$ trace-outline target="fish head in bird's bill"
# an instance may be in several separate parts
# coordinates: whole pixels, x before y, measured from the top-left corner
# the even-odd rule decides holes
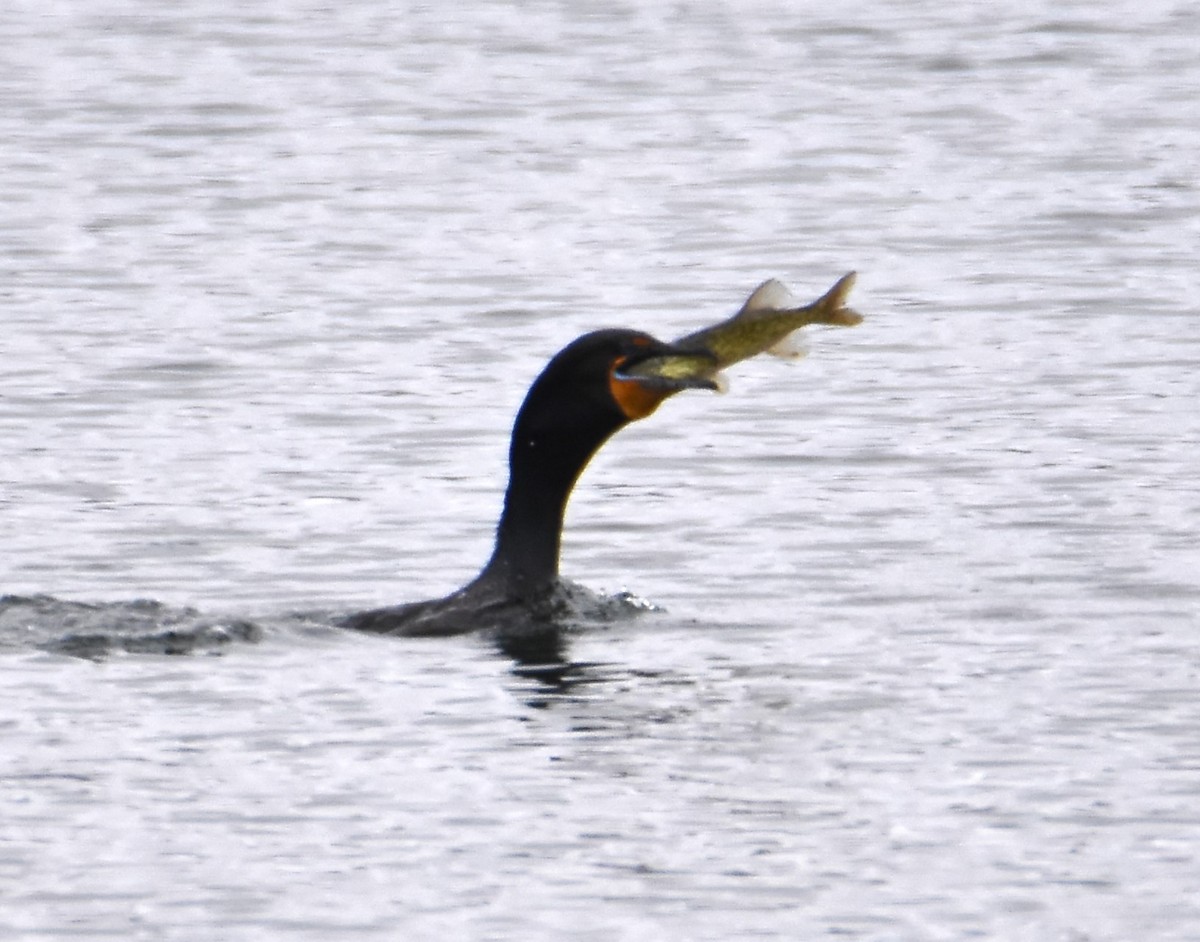
[[[612,366],[609,378],[609,393],[627,419],[634,420],[643,418],[650,414],[668,397],[686,389],[717,389],[719,384],[712,378],[715,370],[715,357],[707,351],[677,350],[671,345],[645,337],[650,342],[633,354],[621,357]]]
[[[670,352],[657,352],[645,357],[632,358],[618,365],[615,374],[620,379],[634,381],[650,389],[657,389],[667,392],[675,392],[690,388],[716,389],[717,385],[713,379],[717,364],[716,356],[704,350],[677,350],[667,348]]]

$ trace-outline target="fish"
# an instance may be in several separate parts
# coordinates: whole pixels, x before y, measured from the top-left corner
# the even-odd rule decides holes
[[[796,331],[810,324],[822,324],[848,327],[862,323],[863,316],[846,305],[846,298],[856,281],[856,273],[850,272],[837,281],[827,293],[811,304],[799,306],[788,289],[777,279],[769,279],[755,289],[737,313],[724,321],[683,336],[671,343],[677,350],[696,352],[694,357],[677,354],[643,360],[623,371],[631,375],[668,379],[710,380],[723,392],[726,384],[721,371],[732,365],[765,352],[784,358],[797,358],[806,354]]]

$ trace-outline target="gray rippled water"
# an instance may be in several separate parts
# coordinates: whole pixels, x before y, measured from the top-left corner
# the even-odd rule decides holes
[[[820,7],[782,3],[253,5],[240,10],[189,0],[175,4],[20,4],[0,13],[0,296],[0,442],[0,720],[0,934],[9,939],[930,939],[1200,939],[1200,714],[1197,274],[1200,18],[1187,2]],[[635,592],[658,610],[585,628],[564,641],[560,664],[536,667],[483,639],[400,640],[349,635],[310,615],[438,595],[464,582],[486,558],[504,481],[507,427],[528,383],[552,352],[586,329],[625,325],[672,337],[716,320],[770,275],[813,297],[854,268],[860,328],[814,333],[809,360],[740,364],[729,396],[682,395],[612,441],[585,474],[570,509],[563,569],[594,590]]]

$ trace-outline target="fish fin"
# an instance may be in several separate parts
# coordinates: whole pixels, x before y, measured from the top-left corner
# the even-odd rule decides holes
[[[846,298],[853,287],[857,277],[855,272],[850,272],[837,281],[825,295],[812,305],[814,313],[813,322],[841,326],[854,326],[862,322],[864,316],[845,306]]]
[[[757,287],[751,294],[738,313],[741,315],[759,312],[784,310],[795,306],[795,299],[789,290],[779,281],[775,279],[769,279]]]
[[[830,313],[829,318],[823,322],[835,326],[842,326],[849,327],[858,325],[864,320],[864,316],[858,312],[848,307],[844,307]]]
[[[767,354],[786,359],[800,359],[806,356],[809,351],[798,329],[766,349]]]
[[[712,380],[715,385],[715,390],[718,394],[723,395],[729,391],[730,385],[728,377],[724,372],[716,372],[707,378]]]

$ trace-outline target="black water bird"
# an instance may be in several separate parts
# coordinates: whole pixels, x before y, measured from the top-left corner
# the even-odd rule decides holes
[[[583,469],[601,446],[620,428],[651,413],[668,397],[686,388],[717,388],[707,371],[680,370],[677,377],[635,375],[626,371],[652,358],[658,364],[677,356],[683,365],[696,363],[696,349],[677,348],[638,331],[609,329],[583,335],[556,354],[533,383],[517,415],[512,432],[509,459],[510,475],[492,557],[477,577],[461,589],[443,598],[359,612],[341,619],[342,626],[363,631],[406,636],[459,634],[482,628],[524,631],[539,625],[555,627],[561,616],[569,614],[577,588],[559,579],[558,570],[563,521],[568,498]]]

